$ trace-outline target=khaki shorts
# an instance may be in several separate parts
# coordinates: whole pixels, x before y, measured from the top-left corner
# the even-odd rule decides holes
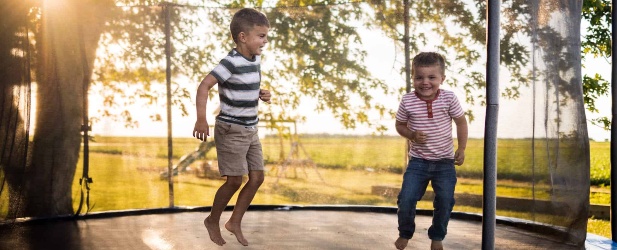
[[[248,174],[250,170],[264,170],[262,147],[258,135],[258,130],[256,126],[246,126],[222,122],[217,120],[215,124],[214,137],[218,161],[218,166],[221,176],[240,176]]]

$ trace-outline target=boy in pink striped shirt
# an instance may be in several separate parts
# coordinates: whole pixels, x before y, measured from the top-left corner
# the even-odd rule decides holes
[[[432,241],[431,250],[438,250],[443,249],[442,241],[445,237],[450,216],[454,203],[454,192],[457,179],[455,165],[463,165],[468,135],[467,123],[464,112],[457,98],[452,91],[439,89],[445,78],[445,58],[436,52],[422,52],[414,57],[412,64],[412,72],[414,91],[406,94],[402,98],[396,117],[396,130],[402,136],[408,139],[410,146],[409,156],[410,160],[403,177],[402,187],[398,197],[398,222],[399,237],[395,243],[396,249],[404,249],[414,234],[415,226],[416,204],[422,198],[430,181],[435,194],[433,221],[428,231],[429,237]],[[456,125],[458,147],[455,152],[452,134],[452,120]]]

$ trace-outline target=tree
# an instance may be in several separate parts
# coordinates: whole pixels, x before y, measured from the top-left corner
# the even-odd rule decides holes
[[[274,73],[270,79],[295,83],[298,88],[274,95],[286,98],[279,100],[279,106],[270,106],[268,116],[275,120],[303,117],[297,114],[289,114],[288,110],[298,107],[302,98],[307,96],[325,101],[318,104],[317,111],[328,109],[348,128],[356,127],[356,122],[369,123],[366,110],[374,109],[383,115],[387,113],[382,105],[371,105],[371,98],[365,88],[344,78],[351,72],[360,76],[357,82],[371,82],[363,86],[388,91],[384,84],[373,78],[357,61],[365,55],[364,50],[345,48],[343,38],[350,42],[362,42],[354,27],[347,23],[357,22],[384,32],[402,48],[403,5],[396,1],[372,0],[367,3],[374,12],[372,19],[366,20],[366,16],[370,16],[362,3],[333,5],[319,1],[281,1],[273,8],[263,8],[273,23],[271,51],[278,51],[265,56],[279,61],[277,71],[265,72],[266,77]],[[465,99],[469,104],[484,103],[484,67],[469,68],[470,65],[481,65],[483,46],[485,39],[485,1],[473,1],[453,0],[449,1],[412,1],[411,9],[412,37],[412,54],[427,43],[428,37],[441,36],[438,49],[463,63],[449,66],[455,75],[449,77],[449,84],[462,86],[466,94]],[[161,46],[153,37],[160,37],[160,13],[152,7],[157,1],[139,1],[142,10],[125,11],[121,19],[110,26],[110,34],[127,31],[128,36],[113,35],[107,40],[135,46],[119,57],[139,68],[125,66],[121,69],[113,68],[118,55],[111,56],[101,68],[99,82],[112,89],[114,94],[134,95],[125,93],[122,87],[115,86],[119,81],[145,84],[142,92],[138,88],[138,96],[149,99],[150,104],[159,100],[164,93],[153,91],[149,84],[163,80],[162,68],[154,68],[147,66],[161,60]],[[187,76],[195,81],[203,76],[217,59],[212,57],[216,47],[225,47],[219,41],[229,41],[226,27],[233,10],[209,9],[207,18],[189,18],[197,7],[177,6],[174,10],[174,74]],[[509,71],[511,82],[505,89],[503,95],[507,98],[518,98],[520,87],[527,86],[532,73],[524,67],[529,61],[529,52],[527,46],[519,42],[518,37],[529,34],[529,5],[523,0],[504,1],[502,9],[504,16],[502,30],[502,64]],[[584,76],[585,105],[591,112],[597,112],[594,100],[607,93],[608,83],[599,76]],[[584,3],[583,18],[603,21],[611,13],[606,0],[589,0]],[[189,31],[207,22],[216,27],[214,41],[200,46],[191,45],[196,34]],[[588,49],[594,44],[601,44],[605,50],[610,44],[610,34],[605,26],[597,29],[583,45],[583,51],[598,51]],[[182,101],[189,99],[190,92],[174,81],[176,92],[173,96],[175,104],[179,106],[183,114],[187,114],[187,105]],[[229,8],[239,8],[245,6],[261,7],[260,1],[239,1],[229,5],[220,4]],[[356,107],[347,107],[349,98],[356,94],[365,103]],[[130,127],[136,123],[128,111],[120,111],[120,115]],[[110,108],[102,112],[104,117],[112,114],[114,96],[108,95]],[[277,89],[277,83],[265,78],[264,85]],[[315,49],[324,46],[340,49],[326,51]],[[607,124],[607,118],[600,118],[593,122]],[[153,120],[160,120],[161,114],[152,114]],[[341,66],[348,67],[337,71],[330,70]],[[346,91],[343,86],[352,86],[352,91]],[[473,115],[470,111],[466,114],[473,121]],[[128,6],[135,1],[124,1]],[[341,17],[331,18],[333,13]],[[449,29],[456,25],[461,29]]]
[[[427,32],[417,32],[420,27],[430,24],[436,24],[430,28],[443,38],[441,43],[445,46],[439,49],[460,60],[465,60],[468,65],[479,61],[481,52],[477,46],[485,41],[485,1],[474,1],[475,9],[468,4],[469,1],[454,0],[452,1],[412,1],[412,13],[411,17],[412,29],[412,51],[417,51],[420,46],[426,43]],[[522,67],[529,62],[528,52],[524,45],[517,42],[517,36],[531,34],[526,22],[530,17],[528,1],[512,0],[503,2],[502,9],[503,16],[502,21],[501,61],[512,75],[512,85],[505,89],[504,96],[510,98],[518,98],[520,86],[525,86],[530,77],[529,72],[525,72]],[[582,17],[589,25],[583,38],[581,49],[583,57],[588,56],[607,58],[611,56],[611,5],[609,0],[583,0]],[[402,47],[402,3],[378,0],[373,0],[368,3],[376,10],[374,23],[383,30]],[[584,74],[583,81],[584,104],[587,110],[598,113],[595,102],[599,97],[608,95],[609,83],[599,75],[590,76]],[[476,91],[484,88],[483,69],[471,70],[464,69],[466,73],[461,75],[461,79],[470,79],[470,83],[462,85],[466,92],[466,101],[472,105],[477,99],[481,104],[484,99],[483,94]],[[591,120],[592,124],[600,125],[608,130],[610,126],[610,121],[606,116]],[[459,26],[460,30],[445,28]],[[448,81],[456,86],[458,81]],[[473,114],[468,113],[469,118],[473,120]]]
[[[612,47],[611,43],[612,39],[611,24],[611,1],[607,0],[584,0],[582,10],[582,18],[589,24],[583,37],[583,41],[581,47],[583,57],[588,56],[608,58],[612,56]],[[592,76],[586,75],[583,76],[584,99],[587,110],[594,113],[598,113],[595,102],[599,97],[608,95],[609,91],[610,83],[601,76],[597,74]],[[611,122],[608,117],[601,117],[591,120],[592,124],[602,126],[606,130],[610,130]]]
[[[0,31],[3,35],[0,39],[0,193],[8,194],[8,202],[3,201],[2,210],[8,207],[8,218],[16,218],[25,179],[24,173],[27,160],[28,140],[29,102],[30,91],[29,87],[30,77],[30,52],[28,39],[30,28],[28,10],[32,5],[32,1],[23,1],[13,0],[0,6]]]
[[[166,94],[164,89],[157,88],[157,84],[165,83],[165,36],[164,31],[165,19],[163,6],[168,6],[170,13],[172,52],[172,83],[173,87],[172,102],[184,115],[188,115],[186,100],[190,100],[190,91],[174,76],[182,76],[192,79],[202,76],[205,70],[202,60],[209,60],[213,55],[209,52],[213,50],[214,44],[200,44],[196,41],[194,32],[198,24],[203,21],[204,17],[194,14],[194,9],[172,4],[159,3],[159,1],[116,1],[119,6],[112,9],[111,16],[105,27],[105,31],[101,38],[99,49],[104,52],[97,59],[97,67],[93,69],[95,74],[92,85],[102,88],[105,108],[92,118],[94,122],[103,117],[122,120],[127,127],[137,127],[139,123],[127,107],[145,99],[146,104],[164,107]],[[163,116],[155,108],[150,116],[153,121],[162,121]]]
[[[486,85],[484,77],[485,67],[477,67],[484,64],[483,50],[486,39],[486,1],[474,1],[450,0],[448,1],[410,1],[410,45],[412,55],[427,45],[434,45],[436,50],[448,55],[448,72],[454,72],[454,76],[449,74],[447,83],[456,86],[462,86],[465,92],[465,101],[470,104],[485,104],[484,89]],[[524,18],[525,13],[529,13],[525,0],[503,1],[502,8],[503,16],[501,34],[501,58],[502,66],[506,68],[511,76],[510,83],[506,85],[502,95],[507,98],[516,98],[520,95],[519,88],[527,85],[532,74],[525,67],[529,60],[527,47],[518,41],[518,36],[529,32],[529,28]],[[402,1],[371,0],[367,2],[375,12],[372,22],[378,29],[384,30],[387,35],[396,42],[400,50],[403,46],[403,10]],[[471,122],[474,118],[472,111],[467,111],[466,115]],[[398,65],[404,65],[403,61]],[[401,72],[405,69],[401,66]]]
[[[272,105],[268,105],[266,113],[262,116],[271,121],[297,119],[302,119],[302,114],[290,112],[299,106],[303,97],[311,97],[320,100],[316,109],[320,111],[329,110],[348,128],[354,128],[358,123],[371,124],[366,112],[374,110],[383,115],[387,113],[382,105],[372,102],[371,90],[387,91],[387,86],[371,76],[362,63],[366,51],[346,47],[348,43],[360,41],[356,28],[347,24],[359,18],[363,11],[355,4],[328,7],[317,1],[306,1],[298,8],[284,6],[297,6],[292,2],[279,2],[281,7],[263,8],[271,22],[270,47],[263,60],[276,62],[275,69],[263,71],[263,85],[272,90],[275,99]],[[118,87],[119,82],[131,84],[139,83],[143,88],[137,89],[137,96],[149,99],[151,104],[157,101],[164,93],[151,88],[151,84],[161,83],[164,76],[160,64],[163,57],[161,44],[154,37],[161,38],[161,13],[152,1],[143,1],[144,6],[129,7],[119,12],[119,17],[110,23],[108,36],[104,36],[107,45],[112,43],[130,47],[117,54],[111,53],[102,62],[97,75],[97,83],[114,90],[105,98],[113,101],[115,95],[133,96],[135,93],[125,93],[125,87]],[[234,46],[228,33],[228,25],[234,12],[244,6],[263,7],[261,1],[239,1],[220,9],[201,9],[205,17],[195,14],[197,7],[172,5],[173,75],[187,77],[197,83],[203,78],[220,58],[213,57],[217,51],[230,49]],[[174,102],[185,115],[190,91],[174,80]],[[199,40],[198,24],[213,30],[207,40]],[[129,112],[121,112],[127,125],[135,125]],[[109,100],[109,108],[102,112],[104,116],[112,113],[114,102]],[[349,99],[360,99],[362,104],[350,106]],[[118,68],[117,58],[125,62]],[[384,127],[377,126],[376,131],[384,131]],[[160,119],[158,114],[152,114],[155,120]],[[136,4],[132,0],[125,4]],[[315,5],[310,9],[305,7]]]
[[[20,181],[16,178],[23,177],[23,191],[19,200],[10,200],[20,206],[9,206],[14,210],[9,212],[19,217],[40,217],[73,214],[71,189],[78,159],[81,139],[80,133],[82,125],[84,83],[89,81],[97,44],[105,11],[113,2],[109,1],[98,1],[58,0],[43,5],[37,1],[30,1],[31,5],[22,10],[21,14],[32,13],[33,31],[36,48],[33,55],[27,55],[37,60],[32,64],[38,88],[36,125],[32,146],[32,154],[31,163],[26,165],[22,176],[7,176],[8,182]]]
[[[349,45],[361,43],[362,39],[357,31],[358,27],[349,24],[367,21],[362,19],[364,10],[360,4],[351,4],[336,6],[322,6],[320,2],[308,2],[307,5],[315,4],[310,8],[274,8],[266,11],[273,27],[272,38],[272,49],[277,68],[265,73],[268,77],[264,84],[273,90],[277,101],[280,105],[279,109],[269,114],[275,120],[288,119],[303,115],[289,112],[290,108],[294,110],[298,108],[304,97],[310,97],[318,100],[315,110],[332,112],[346,128],[354,128],[359,124],[368,124],[378,132],[385,131],[385,127],[373,124],[368,113],[374,109],[381,117],[389,114],[385,106],[373,100],[375,92],[389,93],[389,88],[385,83],[373,77],[363,62],[367,52],[362,48],[355,48]],[[354,105],[353,99],[360,101]]]

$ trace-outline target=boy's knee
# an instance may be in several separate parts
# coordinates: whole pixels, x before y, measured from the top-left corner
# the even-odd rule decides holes
[[[452,198],[435,198],[434,202],[433,200],[433,205],[435,208],[439,208],[443,209],[450,210],[454,207],[455,203],[455,200]]]
[[[397,204],[400,203],[412,204],[415,206],[417,202],[421,200],[423,196],[424,195],[418,195],[411,193],[400,193],[397,198]]]
[[[225,184],[232,188],[239,189],[242,184],[242,176],[227,176],[227,179]]]
[[[264,182],[264,178],[265,179],[263,174],[260,175],[258,174],[254,175],[250,175],[249,178],[248,182],[254,185],[260,185]]]

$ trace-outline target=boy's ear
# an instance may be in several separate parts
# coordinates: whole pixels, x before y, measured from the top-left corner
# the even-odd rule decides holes
[[[238,41],[243,42],[245,42],[246,38],[246,34],[244,32],[240,32],[238,35]]]

